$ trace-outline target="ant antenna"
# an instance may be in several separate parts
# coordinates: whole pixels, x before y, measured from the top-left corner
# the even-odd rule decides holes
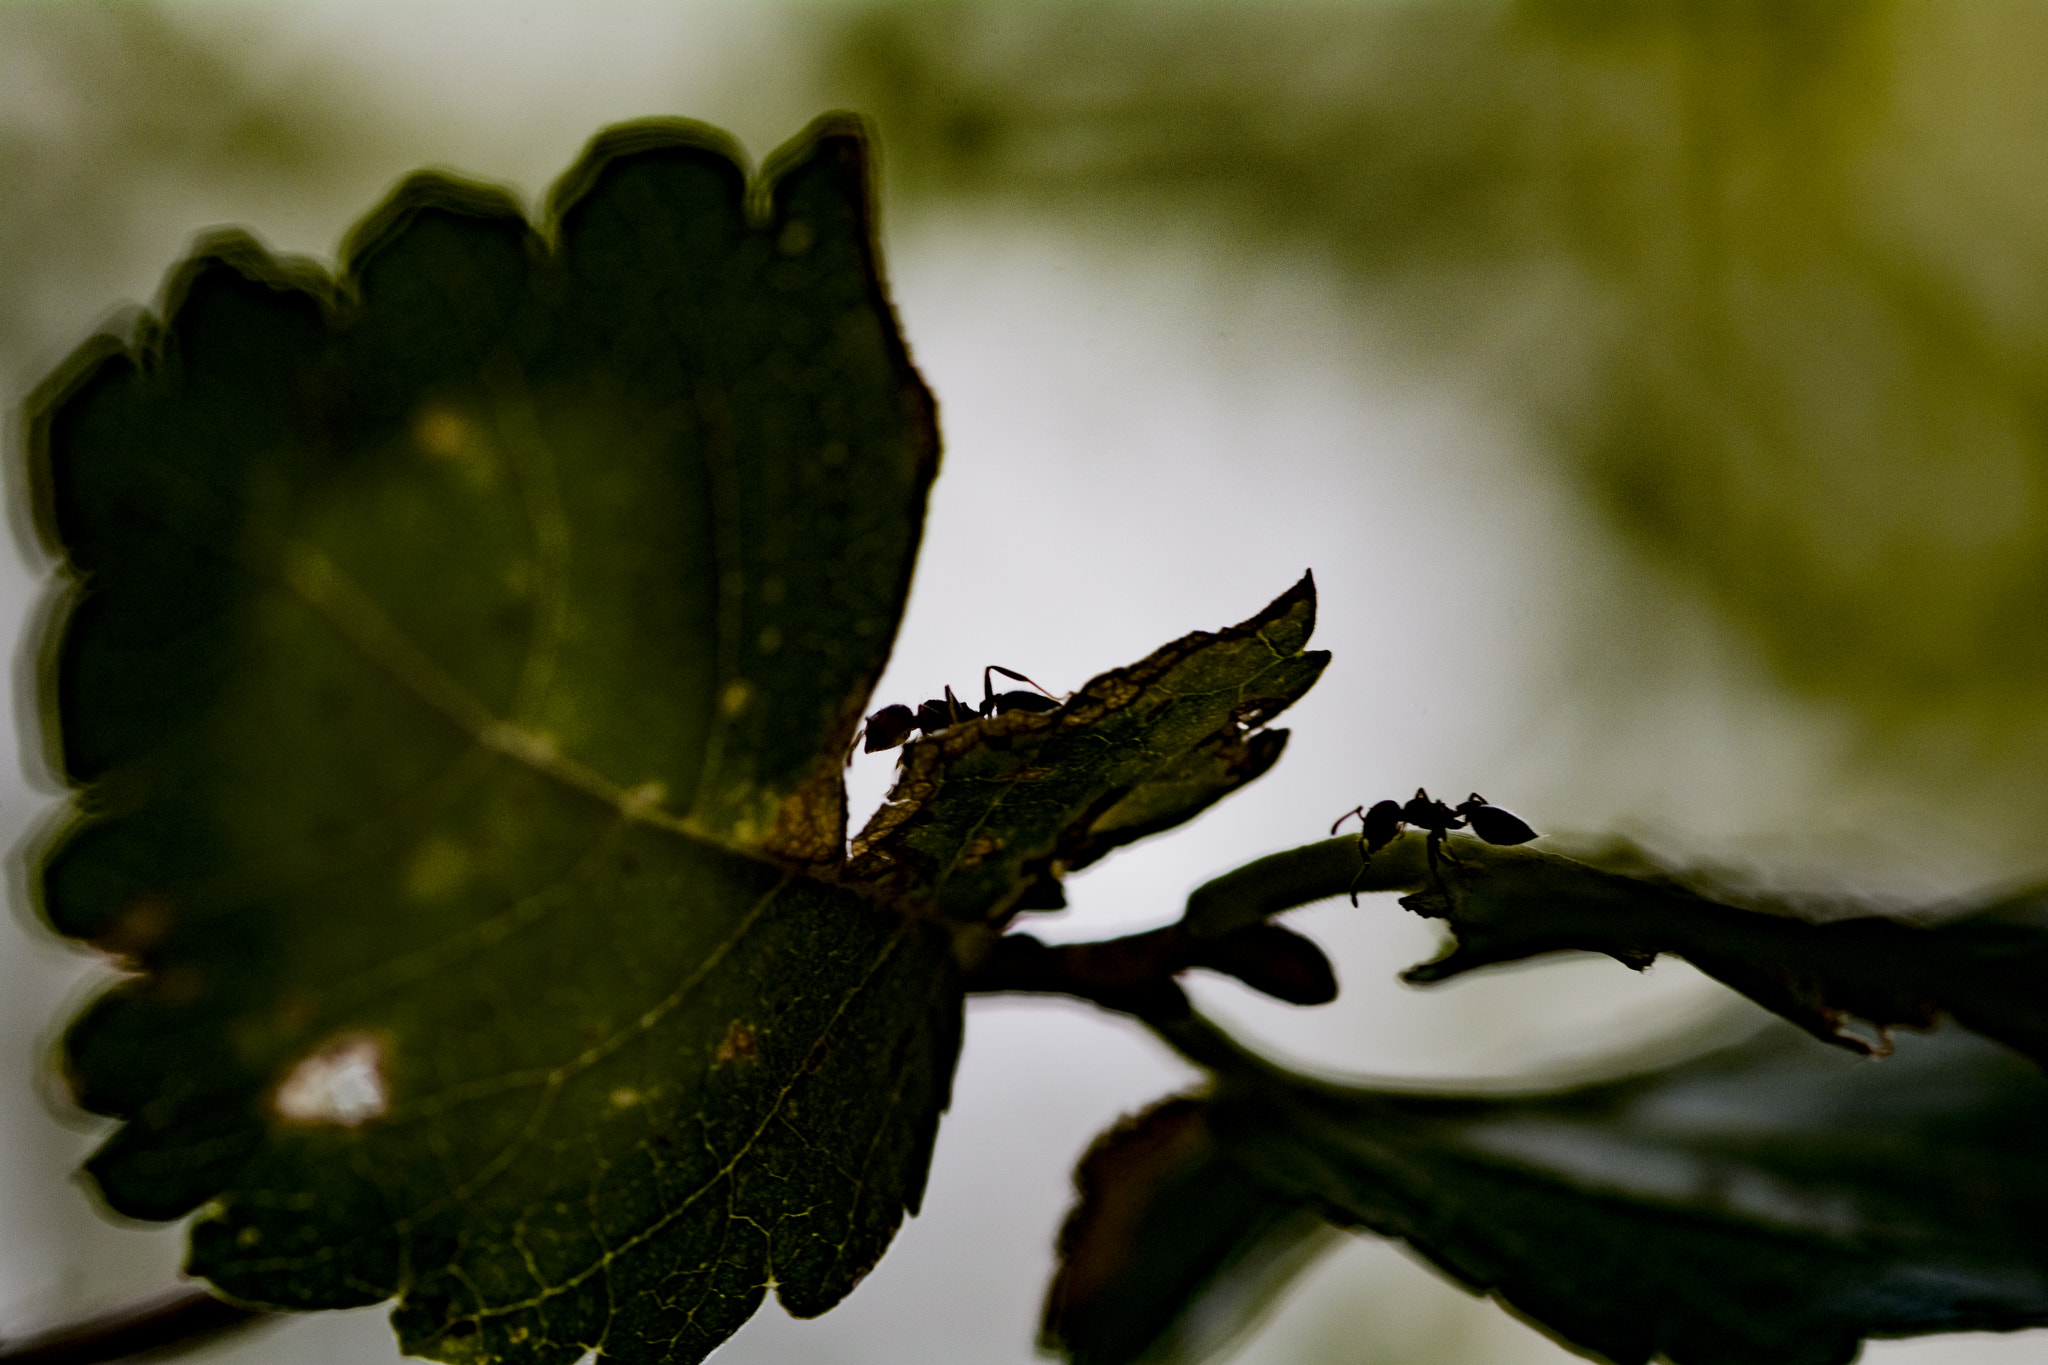
[[[1051,700],[1058,701],[1059,698],[1039,684],[1021,673],[999,665],[989,665],[984,670],[984,706],[994,697],[991,677],[991,673],[998,673],[1012,680],[1025,683]]]

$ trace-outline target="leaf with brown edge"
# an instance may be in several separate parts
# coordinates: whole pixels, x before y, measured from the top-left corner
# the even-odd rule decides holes
[[[1075,1172],[1076,1202],[1058,1238],[1059,1266],[1046,1295],[1040,1345],[1079,1365],[1153,1365],[1205,1359],[1226,1347],[1254,1324],[1279,1291],[1329,1242],[1330,1228],[1308,1210],[1276,1199],[1224,1156],[1208,1126],[1208,1105],[1196,1097],[1170,1099],[1120,1122],[1097,1139]]]
[[[1328,662],[1328,653],[1303,649],[1314,627],[1315,585],[1308,575],[1251,619],[1222,631],[1190,633],[1135,664],[1095,677],[1053,712],[1016,711],[957,724],[907,744],[890,798],[855,841],[848,876],[884,899],[918,905],[927,913],[967,923],[1000,923],[1020,909],[1050,902],[1060,874],[1133,839],[1180,824],[1271,767],[1284,741],[1262,727],[1310,688]]]

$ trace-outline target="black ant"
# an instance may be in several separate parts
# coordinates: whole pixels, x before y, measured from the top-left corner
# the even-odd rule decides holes
[[[925,701],[914,711],[903,703],[885,706],[866,719],[863,752],[871,753],[898,747],[909,740],[913,732],[929,734],[977,716],[984,718],[1016,711],[1043,713],[1057,709],[1062,702],[1023,674],[993,664],[984,670],[984,697],[977,709],[971,710],[946,686],[943,697]],[[996,694],[992,686],[992,673],[1027,684],[1036,691],[1014,690]]]
[[[1500,846],[1515,846],[1538,838],[1537,832],[1517,816],[1488,802],[1475,791],[1454,808],[1430,796],[1420,787],[1405,804],[1390,799],[1377,802],[1369,809],[1361,805],[1339,817],[1330,828],[1333,836],[1345,820],[1357,816],[1360,820],[1361,869],[1351,889],[1351,901],[1357,904],[1357,881],[1363,877],[1373,855],[1393,841],[1404,824],[1427,831],[1426,852],[1431,879],[1440,894],[1443,890],[1439,861],[1458,862],[1443,846],[1448,832],[1469,827],[1483,842]]]

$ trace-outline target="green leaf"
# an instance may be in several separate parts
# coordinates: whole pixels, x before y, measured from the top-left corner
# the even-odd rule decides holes
[[[861,131],[843,117],[818,123],[751,186],[721,134],[671,121],[610,130],[563,180],[538,231],[504,195],[427,173],[411,179],[351,237],[339,278],[223,235],[174,273],[162,322],[90,344],[38,397],[34,427],[38,508],[75,586],[46,644],[50,742],[81,811],[40,860],[41,908],[57,930],[118,955],[132,974],[90,1004],[66,1036],[66,1065],[80,1103],[123,1122],[89,1166],[113,1209],[155,1219],[199,1210],[190,1265],[235,1299],[284,1308],[342,1307],[397,1296],[404,1349],[448,1361],[696,1360],[747,1318],[770,1283],[796,1314],[825,1311],[872,1266],[921,1190],[959,1039],[960,987],[948,936],[839,882],[845,819],[840,765],[901,613],[938,450],[931,403],[898,338],[876,266]]]
[[[1251,1230],[1307,1208],[1336,1224],[1402,1239],[1460,1284],[1488,1294],[1572,1347],[1620,1365],[1666,1358],[1680,1365],[1846,1365],[1865,1338],[2048,1325],[2048,1247],[2038,1235],[2048,1204],[2038,1136],[2048,1122],[2048,1079],[2019,1056],[1958,1028],[1902,1039],[1896,1056],[1877,1064],[1852,1058],[1779,1025],[1740,1045],[1639,1077],[1538,1096],[1450,1098],[1324,1084],[1271,1068],[1194,1022],[1174,1039],[1219,1074],[1212,1094],[1179,1113],[1181,1162],[1118,1193],[1085,1180],[1074,1226],[1105,1217],[1105,1198],[1131,1204],[1114,1216],[1145,1232],[1116,1244],[1147,1253],[1177,1225]],[[1064,1334],[1070,1359],[1116,1363],[1149,1358],[1142,1341],[1162,1342],[1160,1301],[1142,1264],[1094,1266],[1087,1335]],[[1180,1206],[1192,1195],[1231,1184],[1205,1172],[1220,1162],[1266,1191],[1263,1214],[1238,1199],[1219,1215]],[[1173,1321],[1187,1324],[1213,1311],[1199,1288]]]
[[[1351,891],[1409,891],[1400,904],[1425,917],[1444,919],[1456,937],[1450,952],[1403,974],[1411,984],[1434,984],[1477,968],[1567,950],[1599,951],[1639,971],[1669,952],[1831,1044],[1862,1053],[1888,1052],[1890,1026],[1929,1027],[1945,1014],[2048,1065],[2048,890],[2032,888],[1971,909],[1919,916],[1873,915],[1862,905],[1737,905],[1713,899],[1624,844],[1610,847],[1598,866],[1531,847],[1500,847],[1453,835],[1438,878],[1428,868],[1422,835],[1410,831],[1380,851],[1361,869],[1358,839],[1340,837],[1260,859],[1212,881],[1191,895],[1186,920],[1192,933],[1211,939],[1293,906]]]
[[[1058,877],[1140,837],[1179,825],[1269,769],[1284,748],[1286,733],[1261,728],[1311,687],[1329,661],[1328,652],[1304,650],[1315,621],[1314,579],[1308,575],[1249,620],[1219,632],[1192,632],[1135,664],[1097,676],[1052,713],[1017,711],[955,725],[907,745],[889,799],[853,844],[852,873],[902,903],[953,921],[1000,924],[1019,909],[1058,908]]]

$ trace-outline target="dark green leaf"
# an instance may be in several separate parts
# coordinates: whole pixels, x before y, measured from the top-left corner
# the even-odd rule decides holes
[[[569,1362],[593,1346],[620,1360],[696,1360],[751,1314],[768,1284],[800,1315],[826,1310],[872,1265],[920,1191],[958,1040],[960,988],[947,937],[838,883],[845,828],[840,761],[887,653],[907,587],[937,449],[931,404],[899,341],[876,268],[860,130],[836,118],[791,146],[751,190],[722,137],[688,124],[650,122],[605,133],[558,188],[538,233],[502,194],[417,175],[352,237],[339,279],[223,236],[175,273],[162,323],[89,347],[37,400],[35,479],[45,529],[76,585],[49,643],[52,745],[82,804],[39,868],[43,910],[57,930],[118,954],[133,971],[71,1026],[65,1056],[81,1104],[124,1121],[89,1165],[109,1205],[163,1219],[199,1209],[191,1266],[239,1300],[298,1309],[404,1299],[396,1319],[404,1349],[444,1360]]]
[[[1744,1044],[1634,1079],[1512,1099],[1448,1098],[1322,1084],[1270,1068],[1196,1021],[1175,1037],[1191,1057],[1219,1070],[1213,1095],[1173,1111],[1177,1154],[1151,1163],[1125,1190],[1084,1178],[1077,1228],[1093,1219],[1144,1230],[1088,1248],[1109,1266],[1089,1268],[1086,1331],[1063,1336],[1074,1359],[1136,1361],[1161,1328],[1161,1298],[1144,1266],[1117,1258],[1124,1247],[1150,1254],[1171,1228],[1200,1226],[1239,1256],[1252,1247],[1251,1231],[1306,1208],[1335,1223],[1402,1239],[1463,1285],[1487,1293],[1573,1347],[1623,1365],[1663,1356],[1681,1365],[1845,1365],[1865,1338],[2048,1325],[2048,1174],[2038,1156],[2048,1117],[2048,1077],[2008,1051],[1955,1027],[1904,1039],[1892,1059],[1860,1061],[1779,1025]],[[1222,1163],[1266,1190],[1263,1214],[1238,1196],[1213,1215],[1169,1204],[1236,1185],[1209,1172]],[[1197,1288],[1182,1317],[1207,1312],[1196,1275],[1175,1282]]]
[[[888,801],[854,843],[853,873],[901,901],[957,921],[1000,922],[1019,909],[1056,907],[1057,878],[1126,843],[1184,822],[1267,770],[1278,759],[1286,733],[1259,729],[1311,687],[1329,660],[1328,652],[1303,650],[1315,624],[1314,580],[1307,575],[1252,619],[1218,633],[1196,632],[1165,646],[1138,663],[1098,676],[1051,713],[1018,711],[955,725],[908,745]]]
[[[1889,1026],[1927,1027],[1945,1014],[2048,1065],[2048,891],[2031,889],[1970,910],[1916,918],[1871,915],[1861,905],[1734,905],[1711,898],[1619,845],[1607,853],[1615,867],[1600,867],[1530,847],[1496,847],[1454,835],[1439,879],[1429,874],[1422,835],[1410,832],[1380,851],[1362,868],[1356,838],[1333,839],[1258,860],[1200,887],[1190,899],[1186,923],[1202,937],[1217,937],[1283,909],[1349,891],[1410,891],[1401,904],[1420,915],[1445,920],[1457,938],[1451,952],[1404,974],[1409,983],[1432,984],[1477,968],[1565,950],[1598,951],[1639,970],[1670,952],[1826,1041],[1860,1052],[1884,1052]],[[1871,1036],[1851,1031],[1859,1021]]]

